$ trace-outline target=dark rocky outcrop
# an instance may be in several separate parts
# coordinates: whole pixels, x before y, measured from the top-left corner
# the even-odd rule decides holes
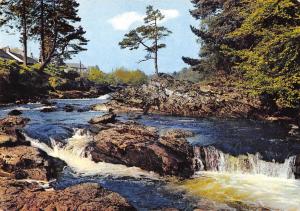
[[[13,116],[17,116],[22,115],[22,112],[18,110],[13,110],[9,112],[8,115]]]
[[[75,109],[75,107],[71,105],[67,105],[62,109],[66,112],[73,112]]]
[[[106,210],[115,211],[136,210],[126,200],[118,194],[105,189],[96,184],[91,183],[81,184],[67,188],[63,190],[55,190],[51,189],[46,191],[36,183],[32,183],[0,178],[0,209],[7,210],[59,210],[63,211],[72,210],[83,210],[90,211],[95,210],[108,211]]]
[[[103,161],[118,164],[123,164],[129,166],[134,166],[139,167],[145,170],[157,172],[162,175],[172,175],[186,178],[192,176],[194,172],[193,167],[193,147],[187,142],[186,137],[192,134],[180,131],[171,131],[159,136],[157,129],[150,127],[146,127],[133,122],[128,122],[126,123],[118,123],[106,125],[107,128],[99,129],[100,132],[94,136],[94,142],[90,146],[90,153],[94,161],[98,162]]]
[[[253,97],[249,95],[243,90],[234,86],[224,85],[226,83],[221,81],[203,84],[198,83],[198,84],[185,81],[179,81],[170,76],[162,73],[159,77],[155,76],[146,84],[141,87],[128,87],[113,94],[112,96],[112,100],[104,105],[98,105],[94,106],[93,110],[103,110],[114,109],[115,112],[128,113],[126,112],[149,113],[153,113],[182,116],[203,117],[240,118],[279,120],[289,121],[292,117],[283,118],[280,113],[277,114],[264,100],[258,97]]]
[[[296,179],[300,179],[300,155],[299,155],[297,156],[296,157],[295,166],[294,171]]]
[[[35,101],[47,95],[49,89],[49,85],[48,81],[49,75],[43,72],[35,71],[29,71],[26,69],[22,69],[22,67],[16,63],[12,63],[8,64],[0,60],[0,103],[6,103],[19,101],[26,102],[31,101]]]

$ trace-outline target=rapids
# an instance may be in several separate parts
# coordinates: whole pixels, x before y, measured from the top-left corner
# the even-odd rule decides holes
[[[270,209],[288,210],[293,211],[300,210],[300,198],[299,194],[300,186],[300,180],[286,179],[270,177],[264,175],[248,174],[227,173],[213,172],[201,172],[196,178],[183,182],[182,187],[188,191],[192,196],[205,197],[219,202],[233,204],[242,203],[254,207],[262,207]]]
[[[179,182],[168,178],[162,178],[151,172],[147,172],[135,167],[130,168],[122,165],[116,165],[102,162],[98,163],[93,162],[86,147],[92,138],[85,130],[88,126],[88,120],[104,113],[92,111],[77,112],[77,109],[87,108],[94,104],[106,102],[110,96],[102,96],[97,99],[54,100],[57,111],[49,113],[43,113],[39,111],[46,107],[39,103],[20,105],[8,105],[0,108],[0,117],[6,116],[8,112],[14,109],[22,110],[24,116],[31,119],[24,132],[31,144],[51,156],[59,158],[68,164],[60,178],[50,185],[56,188],[64,188],[81,182],[96,182],[109,189],[119,193],[125,197],[139,210],[153,210],[168,207],[177,208],[181,210],[192,210],[196,208],[219,210],[235,209],[237,204],[245,208],[250,207],[258,208],[262,207],[278,210],[300,210],[300,180],[296,180],[294,175],[295,165],[295,156],[300,154],[300,140],[294,140],[288,133],[288,128],[279,124],[245,120],[215,119],[201,119],[153,115],[143,116],[138,121],[143,124],[156,127],[161,131],[172,129],[182,129],[191,131],[196,135],[188,140],[194,146],[197,174],[191,179]],[[67,105],[75,106],[75,111],[67,113],[62,109]],[[117,118],[123,121],[128,119],[127,115],[122,115]],[[201,207],[204,199],[206,205]]]

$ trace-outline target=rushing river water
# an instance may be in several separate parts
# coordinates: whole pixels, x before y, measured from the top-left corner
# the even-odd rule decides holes
[[[56,112],[46,113],[39,112],[45,107],[41,104],[13,105],[0,108],[0,117],[4,117],[12,109],[22,110],[24,116],[32,119],[25,129],[27,139],[31,141],[32,145],[39,148],[48,154],[65,161],[68,165],[63,174],[53,185],[57,188],[63,188],[82,182],[98,182],[103,186],[124,196],[139,210],[150,210],[169,207],[185,210],[192,210],[195,206],[204,209],[241,209],[241,207],[254,210],[258,207],[283,210],[300,210],[300,181],[295,179],[293,171],[296,155],[300,154],[300,143],[288,136],[288,129],[279,124],[242,120],[198,119],[152,115],[144,116],[138,121],[146,125],[158,127],[160,131],[176,128],[189,130],[194,132],[196,136],[188,140],[195,146],[195,152],[199,171],[193,178],[185,181],[177,181],[173,179],[165,179],[152,172],[148,172],[135,167],[129,167],[100,162],[96,163],[84,155],[85,146],[92,140],[90,135],[84,131],[92,117],[104,114],[100,112],[89,111],[83,112],[66,112],[62,110],[67,104],[84,109],[93,104],[106,102],[105,98],[97,99],[75,100],[54,100],[58,109]],[[124,115],[118,118],[125,121],[128,117]]]

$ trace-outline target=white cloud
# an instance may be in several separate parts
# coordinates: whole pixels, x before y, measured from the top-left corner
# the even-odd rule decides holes
[[[139,13],[135,12],[126,12],[109,19],[108,21],[113,27],[116,30],[121,31],[125,31],[129,29],[132,25],[138,22],[142,22],[145,16]],[[180,14],[178,10],[174,9],[162,9],[160,10],[165,17],[165,19],[161,22],[165,22],[169,20],[177,18]]]
[[[166,21],[177,18],[177,16],[178,18],[180,14],[178,10],[174,9],[162,9],[160,10],[161,12],[165,17],[166,18],[162,21]]]
[[[137,22],[139,22],[143,20],[144,16],[139,14],[140,13],[134,12],[127,12],[122,14],[121,14],[114,17],[109,20],[108,22],[112,24],[113,28],[116,30],[125,31],[129,29],[131,25],[132,25]]]

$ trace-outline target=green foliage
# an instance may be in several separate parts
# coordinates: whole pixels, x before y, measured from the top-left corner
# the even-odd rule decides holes
[[[246,88],[247,92],[256,95],[268,95],[273,97],[279,107],[284,108],[299,108],[300,102],[300,2],[296,0],[203,0],[191,0],[196,8],[190,12],[195,18],[201,20],[200,28],[191,27],[193,32],[197,35],[201,44],[200,59],[196,59],[184,58],[184,61],[192,65],[195,70],[210,72],[212,74],[215,72],[222,71],[237,78],[237,85]]]
[[[146,83],[148,78],[146,74],[143,72],[139,70],[129,70],[125,68],[121,67],[116,69],[110,73],[107,74],[102,71],[97,67],[93,67],[88,70],[87,77],[90,80],[97,83],[101,84],[105,83],[106,84],[112,84],[114,85],[121,84],[140,85]]]
[[[246,13],[242,10],[239,15],[244,16],[244,21],[241,26],[226,36],[230,39],[245,40],[250,44],[250,47],[244,48],[237,48],[227,45],[222,46],[223,52],[231,57],[238,58],[233,67],[238,74],[242,74],[245,80],[243,85],[249,88],[251,93],[256,94],[269,94],[276,97],[277,104],[281,107],[298,107],[300,103],[300,4],[295,0],[284,0],[280,1],[274,0],[257,0],[250,3],[250,13]]]
[[[115,83],[119,84],[123,84],[140,85],[146,83],[148,78],[147,77],[145,73],[139,70],[128,70],[122,67],[120,68],[118,68],[111,73],[111,74],[114,79]]]
[[[98,67],[93,67],[88,70],[87,78],[91,81],[98,83],[105,83],[106,81],[106,74],[99,69]]]

